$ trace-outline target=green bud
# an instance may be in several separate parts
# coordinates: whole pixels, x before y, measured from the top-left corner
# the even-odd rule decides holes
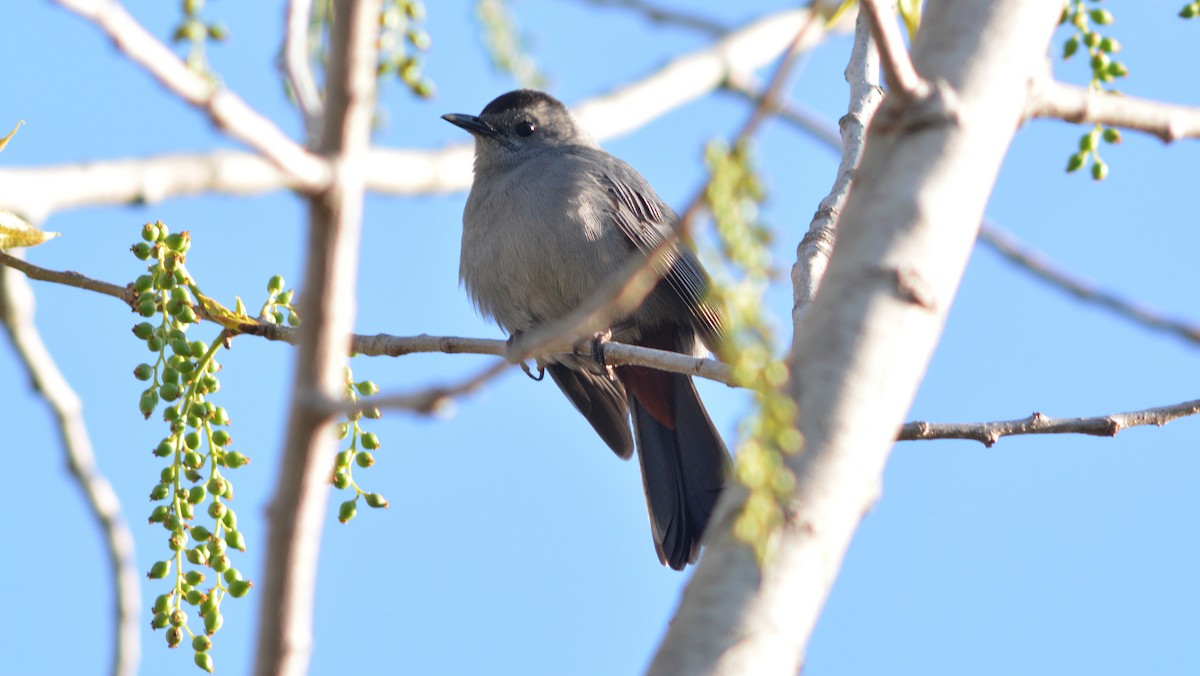
[[[1082,167],[1086,160],[1086,153],[1080,152],[1072,155],[1069,159],[1066,170],[1068,173],[1076,171]]]
[[[365,493],[363,497],[368,505],[373,508],[387,508],[389,504],[388,500],[378,493]]]
[[[143,363],[134,368],[133,375],[137,380],[146,381],[150,379],[153,375],[153,368],[148,364]]]
[[[197,340],[191,343],[191,352],[194,357],[199,358],[203,356],[208,350],[208,345],[202,341]]]
[[[223,496],[229,486],[229,482],[220,477],[213,477],[209,480],[208,489],[211,494],[217,496]]]
[[[231,440],[229,434],[224,430],[216,430],[213,434],[211,439],[214,444],[221,447],[227,446]]]
[[[272,295],[278,295],[283,289],[285,285],[284,278],[280,275],[276,274],[269,279],[267,287],[268,293]]]
[[[361,436],[361,443],[363,447],[369,450],[376,450],[380,447],[380,443],[376,434],[368,432]]]
[[[195,323],[198,322],[198,317],[191,306],[184,305],[176,316],[179,322],[185,324]]]
[[[182,502],[179,506],[180,515],[186,520],[190,520],[194,518],[194,506],[189,502]],[[192,470],[188,470],[190,473]]]
[[[1102,161],[1098,160],[1092,164],[1091,172],[1093,179],[1097,181],[1102,181],[1108,176],[1108,165]]]
[[[199,434],[194,431],[186,434],[184,438],[185,445],[190,449],[195,449],[199,447],[201,440]]]
[[[1187,5],[1180,11],[1179,15],[1181,18],[1190,19],[1200,15],[1200,3],[1194,3]]]
[[[194,483],[201,481],[203,479],[203,475],[195,469],[189,468],[185,468],[184,475],[187,480]]]
[[[377,419],[381,418],[381,412],[379,408],[375,407],[370,407],[363,410],[364,417],[371,419]]]
[[[174,533],[169,537],[168,542],[169,549],[172,551],[179,551],[185,548],[188,543],[188,538],[185,531],[179,531]]]
[[[222,426],[230,424],[230,420],[225,409],[222,407],[215,407],[213,413],[211,422],[215,425],[220,425]]]
[[[148,579],[161,579],[167,576],[171,567],[171,560],[162,560],[154,563],[148,574]]]
[[[171,598],[171,594],[162,594],[157,596],[152,607],[153,612],[157,615],[157,614],[161,613],[165,614],[170,605]]]
[[[344,502],[340,505],[338,519],[343,524],[348,522],[356,516],[357,510],[355,500],[349,500]]]
[[[144,274],[136,278],[133,284],[135,291],[139,292],[138,303],[143,302],[146,300],[155,300],[155,295],[150,291],[153,287],[154,282],[152,275]],[[145,296],[149,293],[149,297]]]
[[[1106,72],[1113,77],[1123,77],[1127,76],[1129,72],[1126,66],[1121,62],[1117,61],[1113,61],[1108,64]]]
[[[167,247],[173,251],[183,253],[190,247],[190,238],[184,233],[176,233],[168,235],[164,241]]]
[[[164,522],[167,518],[170,512],[170,508],[165,505],[161,505],[154,508],[148,520],[150,524]],[[169,488],[161,483],[159,486],[165,489],[169,493]]]
[[[1115,128],[1109,127],[1104,129],[1102,136],[1107,143],[1114,144],[1119,143],[1123,140],[1120,131]]]
[[[194,662],[196,666],[209,673],[213,673],[215,668],[214,661],[209,653],[197,651],[194,655]]]
[[[198,504],[206,498],[206,488],[202,485],[198,485],[191,488],[189,493],[188,502],[194,505]]]
[[[213,594],[203,603],[202,603],[199,609],[201,616],[206,616],[214,611],[218,606],[217,594]]]
[[[289,311],[286,318],[287,324],[292,327],[298,327],[301,323],[300,317],[293,311]]]
[[[146,223],[143,227],[141,233],[142,238],[147,242],[154,242],[158,240],[160,233],[160,228],[154,223]]]
[[[249,458],[240,452],[234,451],[224,453],[224,459],[226,466],[232,469],[237,469],[249,463]]]
[[[146,342],[149,351],[156,353],[161,351],[164,345],[163,340],[157,336],[151,336]]]
[[[193,570],[194,571],[188,571],[185,575],[185,579],[187,583],[193,586],[199,586],[206,580],[205,576],[202,572]]]
[[[350,427],[348,423],[343,422],[338,424],[335,428],[335,435],[337,439],[345,439],[348,435]]]
[[[165,409],[163,415],[164,421],[169,422],[176,422],[179,418],[179,409],[175,406],[170,406]]]
[[[226,505],[222,502],[214,500],[208,507],[207,512],[209,516],[215,519],[222,519],[227,509]],[[211,482],[210,483],[210,491],[211,489]]]
[[[180,608],[174,610],[170,615],[170,621],[172,625],[177,627],[185,625],[187,622],[187,613]]]
[[[294,290],[289,290],[279,294],[276,300],[277,304],[284,305],[290,305],[294,297]]]
[[[177,531],[183,526],[179,516],[171,513],[163,522],[164,529],[172,532]]]
[[[1090,18],[1096,23],[1102,25],[1109,25],[1113,23],[1115,19],[1111,12],[1105,9],[1094,9],[1089,12]]]
[[[185,556],[189,562],[195,565],[207,565],[209,558],[207,545],[202,543],[186,551]]]
[[[188,604],[194,606],[198,606],[208,599],[208,595],[197,589],[192,589],[186,593],[186,597],[185,599]]]
[[[157,390],[152,387],[143,392],[139,400],[139,409],[145,419],[149,419],[159,402],[159,396]]]
[[[207,636],[203,635],[198,635],[193,639],[192,648],[198,652],[206,652],[211,649],[212,643],[211,639]]]
[[[231,584],[236,581],[243,580],[242,576],[239,570],[231,567],[222,574],[226,584]]]
[[[371,452],[363,451],[357,454],[355,458],[356,464],[363,468],[369,468],[376,462]]]
[[[331,483],[336,488],[340,490],[345,489],[350,485],[350,477],[345,471],[339,471],[334,473]]]
[[[169,402],[178,399],[181,394],[180,386],[175,383],[167,382],[160,386],[160,394],[162,399]]]
[[[228,591],[234,598],[243,598],[253,586],[251,581],[245,580],[236,580],[228,584]]]
[[[205,631],[210,636],[214,634],[220,629],[223,624],[223,618],[219,610],[214,609],[214,610],[204,616]]]
[[[138,313],[144,317],[151,317],[158,313],[158,306],[156,301],[152,300],[149,300],[138,303]]]
[[[207,528],[202,525],[195,525],[191,527],[192,537],[198,541],[206,541],[211,538],[212,534]]]
[[[147,322],[141,322],[133,327],[132,331],[136,337],[142,340],[146,340],[155,334],[155,327],[151,324]]]
[[[182,629],[178,626],[173,626],[168,629],[166,636],[166,640],[169,648],[175,648],[183,641],[183,634]]]
[[[338,453],[336,457],[336,466],[340,468],[344,468],[349,466],[354,456],[354,450],[347,449]]]
[[[1095,150],[1098,144],[1098,135],[1094,128],[1092,131],[1080,137],[1079,148],[1081,152],[1089,152]]]
[[[169,626],[169,614],[166,612],[156,612],[151,623],[152,628],[156,630],[165,628]]]
[[[149,258],[153,249],[150,244],[146,242],[138,242],[131,247],[131,250],[135,256],[140,260],[145,260]]]
[[[225,541],[228,546],[238,551],[245,551],[246,548],[244,536],[238,531],[234,530],[228,530],[225,536]]]
[[[215,572],[222,572],[230,567],[231,563],[229,557],[224,554],[220,554],[211,559],[210,565]],[[213,543],[222,542],[218,540]]]
[[[231,509],[228,508],[221,520],[227,529],[233,530],[237,530],[237,520],[236,513]]]
[[[209,548],[210,556],[215,558],[216,557],[224,556],[226,554],[227,548],[226,542],[222,539],[213,537],[209,540]]]
[[[170,491],[169,487],[164,484],[157,484],[150,494],[150,500],[155,501],[163,500],[169,495]],[[165,520],[165,513],[163,517]]]

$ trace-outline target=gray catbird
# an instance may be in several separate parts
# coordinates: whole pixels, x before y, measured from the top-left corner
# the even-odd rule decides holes
[[[536,90],[518,90],[496,97],[478,116],[449,114],[442,117],[475,136],[474,182],[464,210],[460,277],[477,308],[514,336],[556,320],[585,303],[632,257],[645,256],[670,233],[678,218],[634,169],[600,148],[556,98]],[[655,545],[660,560],[677,570],[696,560],[703,531],[730,470],[729,454],[688,376],[635,366],[619,366],[609,373],[583,357],[545,365],[554,381],[619,457],[629,459],[635,447],[628,417],[632,417]],[[721,338],[721,315],[706,297],[710,280],[691,251],[677,244],[668,251],[663,276],[640,306],[625,316],[613,317],[612,335],[618,341],[690,354],[698,350],[697,339],[713,349]]]

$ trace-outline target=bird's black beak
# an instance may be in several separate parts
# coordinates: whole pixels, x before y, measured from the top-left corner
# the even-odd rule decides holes
[[[501,134],[495,127],[476,116],[450,113],[442,116],[443,119],[465,130],[474,135],[490,138],[498,138]]]

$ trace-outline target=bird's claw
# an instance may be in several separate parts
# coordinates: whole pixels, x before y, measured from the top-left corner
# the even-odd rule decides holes
[[[523,372],[531,379],[535,381],[540,381],[544,379],[545,373],[545,368],[541,360],[535,360],[537,375],[534,375],[533,370],[526,360],[519,358],[522,356],[520,351],[517,346],[523,336],[523,332],[518,331],[512,333],[507,340],[507,358],[510,362],[514,362],[518,363]]]

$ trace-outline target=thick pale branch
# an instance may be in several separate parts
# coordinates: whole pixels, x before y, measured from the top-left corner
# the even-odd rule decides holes
[[[217,126],[266,157],[305,191],[319,190],[329,182],[329,171],[324,161],[308,152],[285,134],[270,120],[260,114],[234,93],[214,84],[210,79],[190,68],[165,45],[142,27],[119,3],[112,0],[56,0],[59,4],[93,23],[110,37],[118,49],[154,77],[166,88],[190,104],[203,109]]]
[[[1184,106],[1116,94],[1091,91],[1086,88],[1054,81],[1048,74],[1031,79],[1026,112],[1027,117],[1055,118],[1074,123],[1094,123],[1140,131],[1156,136],[1165,142],[1200,137],[1200,107]]]
[[[82,403],[63,375],[43,342],[34,322],[34,294],[27,280],[6,267],[0,266],[0,321],[7,329],[21,363],[25,366],[34,387],[43,397],[55,416],[68,470],[84,495],[91,513],[99,523],[107,549],[115,596],[113,607],[113,661],[110,673],[116,676],[135,676],[140,658],[141,599],[134,540],[115,491],[98,468],[82,410]],[[0,255],[7,259],[14,258],[5,254]]]
[[[270,508],[265,581],[262,587],[255,672],[259,676],[301,675],[307,673],[312,647],[312,629],[317,566],[329,488],[327,478],[332,459],[329,415],[319,402],[339,400],[344,387],[345,355],[354,318],[356,271],[365,187],[365,162],[375,101],[379,0],[342,0],[332,3],[330,53],[324,110],[318,148],[333,169],[330,189],[310,195],[305,288],[300,297],[303,322],[296,357],[294,383],[278,480]]]
[[[989,448],[1004,436],[1042,434],[1078,434],[1111,437],[1130,427],[1152,425],[1160,427],[1176,419],[1200,414],[1200,399],[1177,404],[1129,412],[1082,418],[1052,418],[1036,412],[1024,419],[990,422],[968,423],[936,423],[920,421],[906,423],[897,435],[898,440],[962,439],[979,441]]]
[[[310,42],[310,35],[312,27],[312,0],[289,0],[285,16],[285,37],[282,53],[281,63],[283,71],[290,85],[293,96],[304,117],[305,127],[309,135],[314,138],[321,115],[322,102],[312,67],[312,52]]]
[[[285,189],[305,189],[306,181],[250,153],[220,151],[32,168],[0,168],[0,206],[39,222],[58,210],[92,205],[136,203],[211,192],[245,194]],[[766,16],[730,34],[718,42],[676,59],[642,79],[574,107],[580,122],[601,141],[633,130],[720,87],[730,73],[748,73],[776,59],[811,14],[805,10],[791,10]],[[376,149],[369,151],[364,168],[368,190],[385,194],[406,195],[461,191],[470,186],[472,145],[460,144],[429,151]],[[823,31],[811,30],[799,47],[808,50],[824,39]],[[196,77],[207,89],[198,89],[195,95],[214,92],[207,82],[178,62],[189,82]],[[82,0],[60,0],[69,6],[107,5],[111,3]],[[313,157],[289,139],[290,147],[309,158]],[[263,136],[268,141],[281,133],[276,130]],[[179,62],[168,49],[166,58]],[[249,128],[238,119],[238,130]]]

